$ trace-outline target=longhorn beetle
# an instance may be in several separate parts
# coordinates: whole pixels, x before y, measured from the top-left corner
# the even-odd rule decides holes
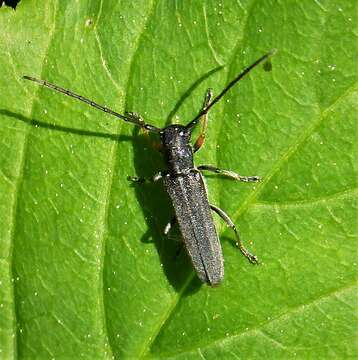
[[[161,149],[165,157],[167,169],[156,174],[150,179],[146,179],[135,177],[128,177],[128,180],[136,182],[155,182],[161,179],[174,207],[175,217],[165,227],[164,232],[167,236],[173,224],[178,223],[185,247],[200,280],[212,286],[216,286],[223,280],[224,272],[223,258],[221,247],[211,214],[211,210],[217,213],[235,233],[237,244],[243,255],[253,264],[259,263],[257,257],[246,250],[241,241],[237,230],[232,220],[223,210],[209,203],[206,189],[201,172],[208,171],[223,175],[235,180],[247,182],[257,182],[261,179],[257,176],[243,176],[231,171],[223,170],[211,165],[203,165],[195,167],[193,161],[193,154],[200,149],[204,143],[209,111],[232,87],[255,67],[266,60],[276,52],[275,48],[261,57],[237,76],[212,100],[212,89],[207,90],[201,110],[186,126],[180,125],[170,125],[162,129],[147,123],[139,114],[132,112],[127,112],[123,115],[63,88],[43,80],[28,76],[22,77],[81,101],[89,105],[123,120],[138,126],[147,131],[156,133],[160,136],[161,144]],[[193,146],[190,144],[191,134],[200,121],[202,125],[200,133]]]

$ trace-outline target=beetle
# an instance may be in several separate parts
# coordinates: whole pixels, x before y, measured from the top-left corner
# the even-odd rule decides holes
[[[193,159],[194,153],[198,151],[204,143],[209,111],[230,89],[255,67],[268,59],[277,51],[274,49],[262,56],[239,74],[212,100],[213,93],[211,89],[207,90],[201,110],[187,125],[170,125],[161,129],[145,122],[139,114],[132,112],[127,112],[123,115],[84,97],[47,81],[28,76],[23,76],[24,79],[32,81],[81,101],[95,108],[140,127],[148,132],[158,133],[161,141],[161,150],[164,154],[167,169],[156,174],[150,180],[136,177],[128,177],[128,180],[136,182],[155,182],[161,179],[173,205],[175,216],[165,227],[164,234],[168,235],[170,230],[176,222],[179,226],[184,244],[197,275],[201,281],[211,286],[217,286],[222,282],[224,275],[224,261],[221,246],[211,213],[212,210],[217,213],[235,233],[237,245],[244,256],[253,264],[259,263],[257,257],[249,252],[243,245],[238,232],[232,220],[223,210],[209,203],[207,192],[202,172],[208,171],[228,177],[232,179],[247,182],[257,182],[261,179],[257,176],[243,176],[231,171],[223,170],[211,165],[203,165],[195,167]],[[199,135],[193,146],[190,142],[192,132],[200,122],[202,125]]]

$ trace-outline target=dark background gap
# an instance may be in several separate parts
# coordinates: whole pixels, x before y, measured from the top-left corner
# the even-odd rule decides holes
[[[11,7],[14,9],[15,9],[17,5],[20,1],[21,0],[0,0],[0,7],[4,5]]]

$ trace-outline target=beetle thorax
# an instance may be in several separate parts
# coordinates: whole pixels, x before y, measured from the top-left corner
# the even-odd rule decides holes
[[[191,135],[190,131],[183,126],[179,125],[171,125],[162,130],[161,138],[168,167],[170,172],[181,173],[193,168],[193,153],[192,148],[190,144],[190,139]]]

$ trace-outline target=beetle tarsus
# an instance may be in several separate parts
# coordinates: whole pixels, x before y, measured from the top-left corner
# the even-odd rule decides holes
[[[236,244],[240,250],[243,255],[252,263],[254,264],[258,264],[258,260],[257,256],[252,254],[244,247],[242,243],[238,232],[235,225],[231,219],[223,210],[218,207],[214,205],[210,204],[211,209],[219,215],[231,229],[235,232],[236,238]]]
[[[259,264],[259,261],[257,256],[253,254],[252,254],[242,245],[241,241],[239,241],[235,243],[239,248],[242,254],[248,259],[250,263],[255,264]]]

